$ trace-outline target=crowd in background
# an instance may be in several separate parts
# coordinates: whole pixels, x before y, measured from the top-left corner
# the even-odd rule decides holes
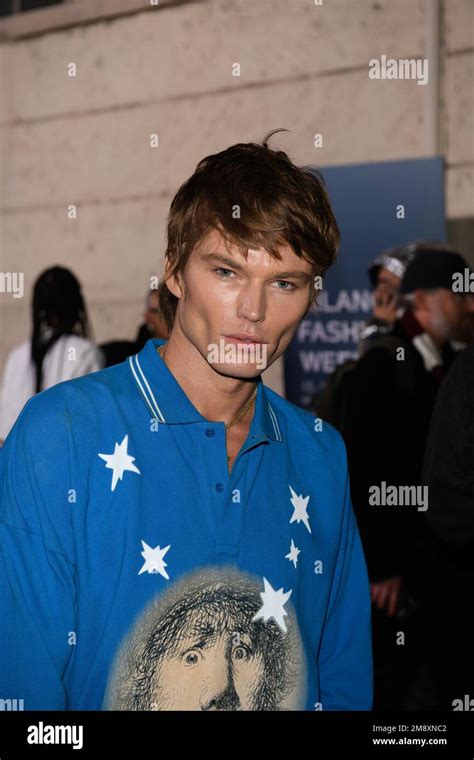
[[[368,271],[374,290],[374,314],[362,331],[357,358],[339,366],[313,402],[315,412],[338,428],[346,443],[352,497],[368,567],[371,586],[375,682],[375,709],[453,709],[453,702],[474,691],[473,623],[469,604],[474,575],[474,293],[453,287],[459,273],[471,275],[465,258],[441,241],[419,241],[387,251],[376,258]],[[372,488],[383,484],[409,489],[426,487],[426,504],[372,504],[369,497]]]

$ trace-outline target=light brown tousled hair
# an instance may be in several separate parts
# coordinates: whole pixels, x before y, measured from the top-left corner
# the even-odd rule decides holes
[[[199,162],[193,175],[182,184],[171,203],[167,227],[167,247],[165,253],[165,275],[158,287],[159,306],[168,328],[171,332],[179,299],[170,292],[166,284],[167,277],[182,275],[193,249],[212,229],[217,229],[226,241],[237,246],[246,260],[248,249],[264,248],[273,258],[281,260],[278,246],[289,245],[297,256],[308,261],[313,266],[313,277],[323,275],[336,258],[340,237],[338,226],[330,205],[321,174],[312,168],[295,166],[285,152],[269,148],[268,141],[274,133],[289,130],[277,129],[267,134],[262,143],[238,143],[220,152],[206,157]],[[308,308],[314,302],[317,290],[312,287]]]

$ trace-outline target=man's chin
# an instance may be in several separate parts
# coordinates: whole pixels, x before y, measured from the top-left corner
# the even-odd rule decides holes
[[[237,379],[250,380],[258,378],[267,367],[259,367],[257,364],[253,363],[244,364],[235,362],[223,363],[213,363],[209,362],[210,366],[220,375]]]

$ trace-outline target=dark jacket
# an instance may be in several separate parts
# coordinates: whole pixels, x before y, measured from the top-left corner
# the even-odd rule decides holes
[[[334,414],[335,419],[329,419],[339,430],[343,436],[347,447],[353,506],[356,514],[368,565],[370,580],[375,581],[399,575],[404,577],[408,587],[416,596],[419,592],[419,575],[417,565],[417,551],[425,529],[422,512],[415,506],[369,505],[369,487],[382,485],[419,485],[429,425],[440,380],[434,373],[426,370],[422,358],[414,346],[401,320],[397,320],[390,335],[379,337],[354,365],[339,388],[336,410],[343,410],[342,414]],[[397,360],[397,348],[405,348],[404,361]],[[446,359],[446,370],[454,357],[451,353]],[[319,412],[317,400],[314,408]]]
[[[472,698],[474,678],[474,623],[472,619],[472,591],[474,587],[474,344],[471,344],[456,360],[439,390],[430,428],[422,477],[429,489],[429,508],[425,515],[431,538],[426,555],[425,571],[424,606],[426,617],[425,641],[429,660],[436,676],[441,707],[452,710],[452,700],[470,692]]]
[[[142,324],[139,328],[135,341],[111,341],[101,344],[100,347],[105,357],[105,367],[109,367],[121,363],[131,356],[139,352],[143,347],[149,338],[153,337],[148,329],[146,324]]]
[[[457,559],[466,552],[474,569],[474,342],[460,354],[440,388],[430,427],[422,478],[430,489],[430,506],[425,517],[434,534],[447,549],[451,549]]]

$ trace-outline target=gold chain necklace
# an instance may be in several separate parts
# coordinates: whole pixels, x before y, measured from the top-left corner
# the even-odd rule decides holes
[[[251,396],[244,405],[235,416],[230,423],[225,423],[226,430],[233,425],[240,421],[245,415],[255,400],[257,393],[257,388],[255,388]]]
[[[253,392],[249,398],[240,409],[234,417],[229,423],[224,423],[227,430],[234,425],[242,419],[246,414],[255,400],[257,393],[258,387],[256,387]],[[156,348],[162,359],[164,359],[166,342],[160,346]]]

